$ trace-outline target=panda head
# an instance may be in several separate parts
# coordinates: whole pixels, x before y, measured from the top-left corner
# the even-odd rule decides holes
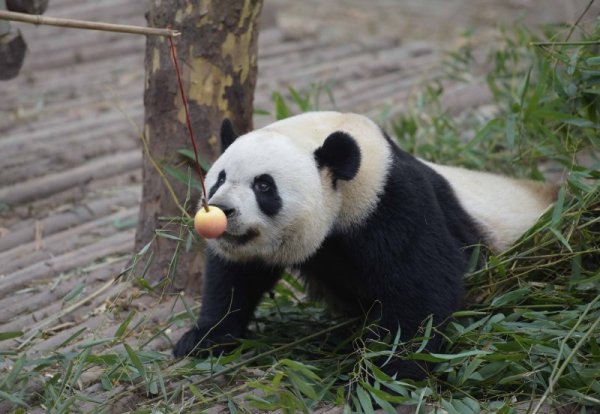
[[[228,222],[226,232],[221,236],[208,242],[210,248],[227,259],[235,261],[245,261],[257,259],[276,265],[292,265],[300,263],[315,253],[338,219],[343,203],[340,187],[357,176],[361,163],[361,151],[355,139],[345,132],[334,131],[319,139],[309,136],[298,138],[277,129],[262,128],[237,138],[230,123],[225,119],[221,131],[221,148],[223,152],[213,165],[206,176],[209,204],[220,207],[227,214]]]

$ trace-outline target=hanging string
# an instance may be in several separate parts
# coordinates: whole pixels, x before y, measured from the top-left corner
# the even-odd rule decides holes
[[[186,118],[186,122],[195,157],[195,164],[202,190],[202,194],[201,201],[204,209],[208,212],[208,199],[204,180],[204,176],[199,161],[198,151],[195,138],[194,138],[190,115],[189,116],[188,104],[184,90],[179,66],[176,51],[172,37],[169,37],[170,50],[176,73],[181,96]]]

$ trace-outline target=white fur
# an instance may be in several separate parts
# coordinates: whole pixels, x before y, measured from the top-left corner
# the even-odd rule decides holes
[[[485,172],[475,171],[457,167],[444,166],[420,160],[445,178],[451,185],[461,205],[466,211],[479,225],[483,229],[487,244],[495,251],[503,251],[511,245],[537,221],[542,213],[554,202],[556,195],[556,186],[552,184],[526,180],[519,180]]]

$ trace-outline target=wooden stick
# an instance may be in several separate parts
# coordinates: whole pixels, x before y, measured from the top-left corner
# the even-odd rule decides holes
[[[168,29],[153,28],[147,27],[96,22],[79,20],[62,18],[47,17],[39,15],[31,15],[22,13],[0,10],[0,20],[16,21],[21,22],[39,25],[48,25],[61,27],[103,31],[124,33],[146,35],[153,35],[171,37],[177,37],[181,35],[179,31]]]

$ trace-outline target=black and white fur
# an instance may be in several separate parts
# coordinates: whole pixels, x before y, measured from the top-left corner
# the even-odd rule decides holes
[[[237,138],[228,122],[224,122],[221,137],[224,152],[211,168],[206,178],[211,204],[221,207],[229,217],[225,235],[208,242],[202,306],[197,325],[181,338],[174,348],[175,357],[200,352],[210,346],[231,343],[233,338],[243,337],[254,310],[264,293],[272,288],[286,268],[294,268],[306,279],[310,292],[317,293],[335,308],[349,315],[363,315],[370,310],[378,325],[393,335],[401,328],[401,339],[407,340],[414,336],[422,322],[431,315],[435,325],[441,325],[460,307],[463,292],[462,283],[471,247],[482,241],[497,249],[504,249],[517,239],[553,201],[554,188],[546,185],[424,162],[399,149],[372,121],[360,115],[331,112],[312,112],[280,121]],[[384,366],[385,371],[403,378],[418,379],[424,377],[423,366],[396,358]],[[430,340],[428,348],[435,353],[441,340],[438,335]]]

